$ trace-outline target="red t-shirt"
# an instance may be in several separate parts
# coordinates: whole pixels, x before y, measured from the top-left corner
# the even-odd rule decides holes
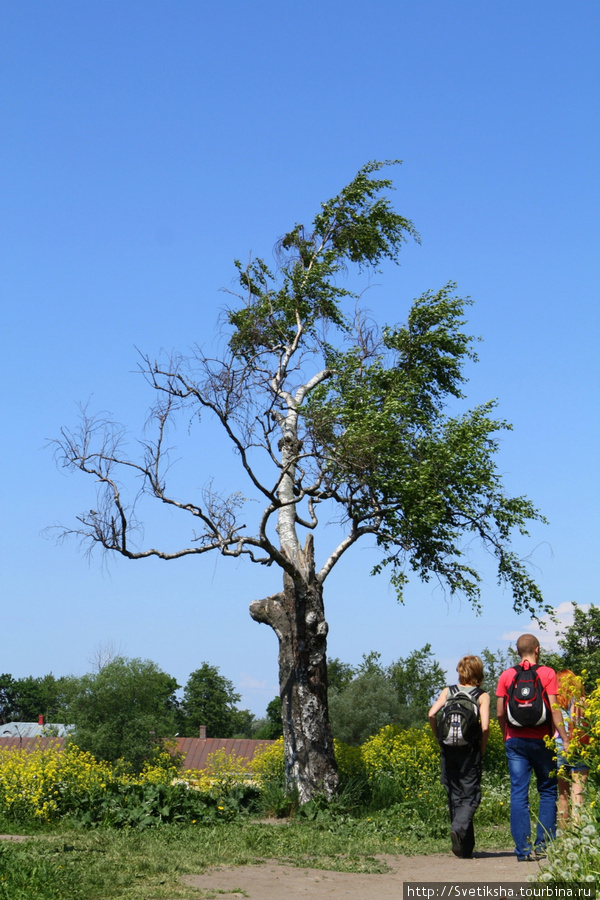
[[[514,727],[506,720],[507,729],[504,736],[505,740],[512,737],[533,738],[545,738],[550,732],[550,726],[546,724],[533,727]],[[556,695],[558,689],[556,672],[552,668],[542,665],[538,665],[537,673],[548,695]],[[514,667],[504,671],[500,676],[496,690],[496,696],[504,699],[505,711],[507,702],[508,689],[512,683],[515,674]],[[529,669],[530,663],[526,661],[522,666]]]

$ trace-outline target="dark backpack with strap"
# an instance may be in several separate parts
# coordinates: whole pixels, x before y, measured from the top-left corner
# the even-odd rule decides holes
[[[449,687],[446,701],[439,713],[438,720],[438,734],[440,742],[446,746],[455,747],[468,746],[474,744],[481,739],[481,729],[479,719],[479,709],[477,700],[484,691],[480,688],[470,691],[462,690],[457,684]]]
[[[537,664],[532,664],[526,669],[520,664],[514,667],[515,674],[507,692],[506,711],[506,718],[511,726],[529,728],[546,725],[550,733],[552,729],[552,712],[548,696],[537,671],[539,667]]]

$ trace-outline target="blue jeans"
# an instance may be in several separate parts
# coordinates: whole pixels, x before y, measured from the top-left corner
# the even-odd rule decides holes
[[[511,809],[510,813],[511,833],[516,846],[514,851],[519,859],[525,859],[531,851],[530,828],[530,814],[528,798],[531,773],[535,773],[539,798],[539,813],[535,844],[535,849],[544,849],[547,840],[554,838],[556,830],[556,813],[557,791],[556,764],[552,750],[546,747],[543,739],[523,738],[508,738],[505,743],[511,786]]]

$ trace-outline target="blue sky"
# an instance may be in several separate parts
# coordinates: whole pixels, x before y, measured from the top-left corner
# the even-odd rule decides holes
[[[406,245],[400,268],[386,268],[370,287],[367,303],[380,322],[402,322],[412,298],[452,280],[476,302],[469,312],[470,331],[482,337],[479,365],[469,370],[469,405],[498,397],[500,415],[515,424],[502,440],[498,461],[510,492],[528,494],[550,520],[518,544],[553,607],[598,602],[598,417],[599,61],[600,7],[588,2],[475,3],[471,0],[275,3],[102,0],[9,3],[0,2],[2,155],[0,175],[1,228],[3,481],[1,567],[3,633],[0,670],[16,676],[84,673],[98,648],[109,644],[127,656],[150,658],[182,683],[205,660],[218,667],[242,693],[242,705],[260,715],[277,690],[277,648],[274,633],[249,619],[249,602],[279,589],[278,573],[214,556],[174,562],[85,559],[74,542],[56,546],[43,531],[93,505],[93,485],[58,470],[45,442],[76,422],[78,401],[111,413],[139,434],[151,399],[136,371],[136,347],[150,354],[214,342],[218,315],[234,277],[233,259],[254,253],[270,259],[275,240],[297,221],[308,221],[370,159],[402,158],[394,174],[396,207],[421,233],[422,245]],[[463,653],[507,648],[511,636],[529,628],[528,618],[516,615],[485,559],[482,616],[430,585],[411,584],[400,607],[384,579],[369,578],[374,553],[365,545],[346,558],[325,584],[330,654],[355,664],[372,649],[387,663],[430,642],[437,658],[451,670]],[[210,472],[187,462],[183,471],[197,489],[213,474],[231,491],[241,485],[233,456],[225,450]],[[168,515],[157,532],[168,543],[180,526]]]

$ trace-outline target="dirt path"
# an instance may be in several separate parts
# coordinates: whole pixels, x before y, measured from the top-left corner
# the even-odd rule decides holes
[[[199,875],[183,876],[184,882],[205,892],[207,897],[217,897],[221,900],[239,900],[244,897],[254,900],[354,900],[401,900],[403,883],[443,882],[456,884],[511,883],[527,882],[527,876],[537,874],[540,863],[519,863],[511,850],[501,851],[476,851],[471,860],[456,859],[451,853],[422,856],[378,856],[390,869],[384,874],[344,873],[284,865],[273,859],[237,867],[214,867]],[[24,841],[27,837],[16,835],[0,835],[0,841]]]
[[[184,881],[188,884],[214,894],[220,900],[239,900],[241,895],[254,900],[310,900],[314,898],[329,900],[401,900],[403,882],[448,882],[454,883],[513,882],[526,882],[528,876],[539,871],[539,863],[519,863],[511,851],[480,851],[470,860],[457,859],[451,853],[425,856],[379,856],[391,869],[386,874],[363,874],[343,873],[280,865],[276,859],[249,866],[213,868],[201,875],[185,876]]]

